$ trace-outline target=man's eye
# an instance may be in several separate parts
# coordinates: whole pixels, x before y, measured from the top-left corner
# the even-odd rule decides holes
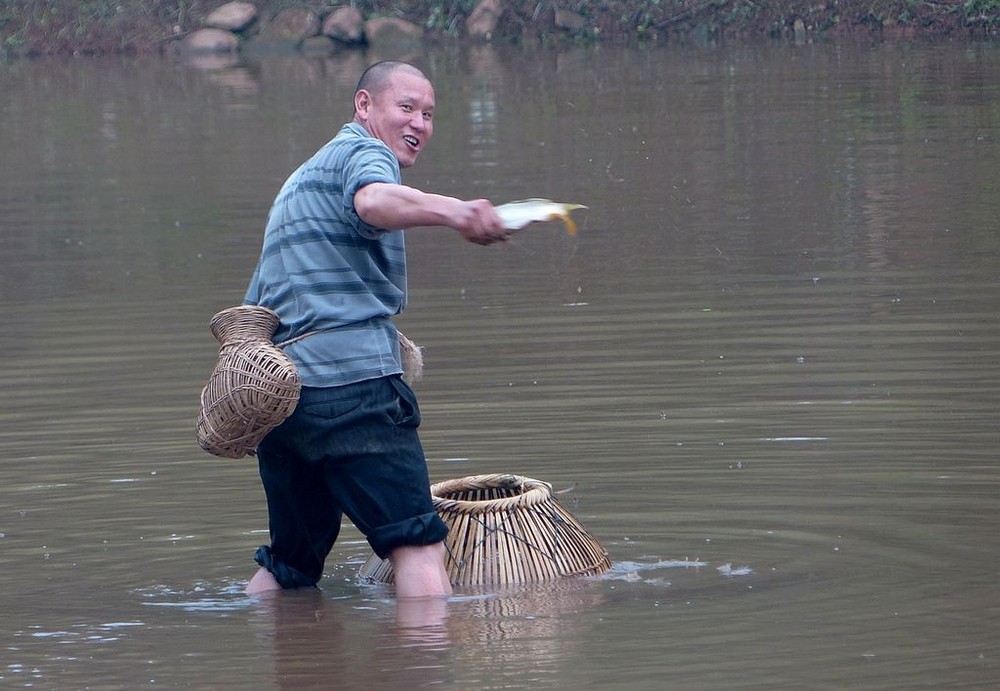
[[[401,108],[405,111],[410,113],[413,109],[411,105],[409,104],[402,104]]]

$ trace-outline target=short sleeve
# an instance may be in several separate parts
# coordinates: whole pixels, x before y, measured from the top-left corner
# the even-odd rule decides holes
[[[385,229],[372,226],[364,222],[357,214],[354,204],[354,196],[358,190],[366,185],[379,182],[393,184],[399,184],[401,177],[398,162],[394,155],[384,143],[374,138],[361,139],[356,148],[348,155],[344,165],[343,203],[345,216],[354,229],[363,237],[373,239],[394,229]]]

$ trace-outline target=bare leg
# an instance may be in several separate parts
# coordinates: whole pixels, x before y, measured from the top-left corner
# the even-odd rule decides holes
[[[253,575],[244,592],[248,595],[254,595],[282,589],[280,585],[269,571],[262,567]]]
[[[443,542],[424,546],[403,546],[392,551],[389,556],[395,574],[396,594],[398,598],[421,597],[446,597],[452,594],[452,589],[444,564],[444,547]]]

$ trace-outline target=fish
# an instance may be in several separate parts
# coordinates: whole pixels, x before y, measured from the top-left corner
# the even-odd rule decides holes
[[[588,208],[582,204],[554,202],[550,200],[538,198],[532,198],[505,203],[495,208],[506,229],[513,231],[518,230],[534,222],[540,222],[554,220],[562,220],[570,234],[574,236],[577,232],[577,226],[571,217],[570,212],[574,210]]]

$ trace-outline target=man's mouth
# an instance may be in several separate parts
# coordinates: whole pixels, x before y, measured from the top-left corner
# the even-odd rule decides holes
[[[411,135],[406,135],[402,138],[412,147],[415,148],[419,148],[419,140],[415,137]]]

